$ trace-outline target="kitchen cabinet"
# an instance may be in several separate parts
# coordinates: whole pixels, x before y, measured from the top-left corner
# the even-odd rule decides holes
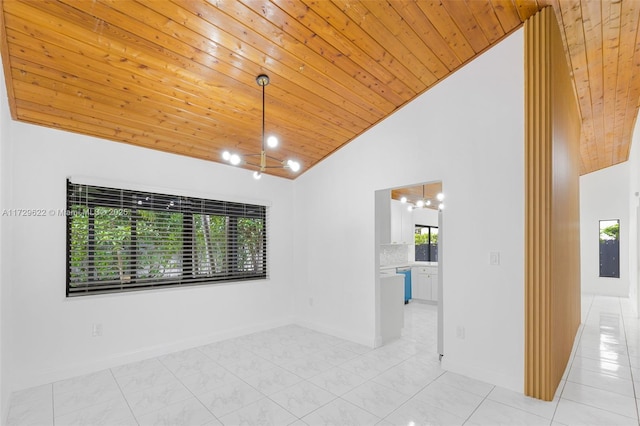
[[[392,200],[390,207],[391,208],[390,215],[390,219],[391,241],[393,243],[399,243],[401,240],[401,204]]]
[[[395,200],[391,200],[390,211],[390,226],[391,242],[395,243],[414,244],[414,225],[412,212],[408,211],[407,205]]]
[[[414,244],[414,233],[415,235],[414,227],[413,214],[410,210],[409,212],[406,204],[402,204],[401,215],[401,241],[407,244]]]
[[[437,266],[412,267],[412,298],[414,299],[438,302],[438,271]]]

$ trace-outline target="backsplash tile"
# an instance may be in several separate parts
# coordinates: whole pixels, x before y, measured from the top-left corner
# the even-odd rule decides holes
[[[405,264],[409,261],[408,257],[409,249],[409,245],[403,244],[384,244],[380,246],[380,266],[397,265],[401,264]]]

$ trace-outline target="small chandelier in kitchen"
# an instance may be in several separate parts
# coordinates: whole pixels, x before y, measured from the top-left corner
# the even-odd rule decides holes
[[[255,179],[260,179],[263,173],[267,169],[272,169],[276,168],[289,169],[293,172],[298,172],[300,169],[300,163],[291,159],[285,160],[281,160],[267,154],[265,144],[270,148],[275,148],[278,144],[278,139],[274,136],[265,137],[265,86],[269,84],[270,80],[266,74],[257,75],[256,81],[258,85],[262,87],[262,132],[261,149],[260,153],[254,154],[248,154],[244,156],[253,161],[244,160],[240,154],[225,151],[221,154],[223,159],[233,165],[245,164],[257,168],[253,175]]]
[[[418,199],[413,205],[405,195],[400,198],[400,202],[404,204],[408,204],[407,209],[408,211],[412,211],[415,209],[419,209],[432,206],[432,200],[425,197],[425,192],[424,185],[422,185],[422,198]],[[443,201],[444,199],[444,195],[441,191],[436,195],[436,199],[438,203],[437,210],[444,210],[444,205]]]

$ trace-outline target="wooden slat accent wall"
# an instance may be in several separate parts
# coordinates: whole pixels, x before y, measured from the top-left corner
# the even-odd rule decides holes
[[[525,22],[525,164],[526,172],[525,271],[525,394],[542,400],[552,400],[569,358],[576,332],[580,322],[579,209],[579,145],[581,124],[577,103],[563,49],[560,32],[552,8],[546,8]]]

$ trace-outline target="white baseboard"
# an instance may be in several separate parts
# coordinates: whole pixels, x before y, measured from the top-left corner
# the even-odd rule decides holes
[[[126,364],[160,356],[179,351],[209,344],[215,342],[266,330],[294,323],[293,317],[288,317],[279,320],[264,322],[248,326],[215,332],[207,335],[197,336],[175,342],[169,342],[163,344],[142,348],[125,353],[114,354],[101,358],[87,361],[81,364],[68,365],[48,370],[16,372],[15,376],[14,391],[50,383],[119,366]]]
[[[445,370],[498,386],[520,393],[524,394],[524,377],[516,377],[512,375],[506,374],[504,372],[487,369],[486,366],[476,366],[470,365],[468,361],[462,362],[458,362],[449,358],[445,354],[441,362],[441,367]]]
[[[336,329],[320,324],[304,320],[297,320],[295,323],[298,325],[320,332],[367,346],[373,348],[375,347],[376,339],[370,336],[366,336],[358,334],[350,333],[346,332],[343,330]]]

